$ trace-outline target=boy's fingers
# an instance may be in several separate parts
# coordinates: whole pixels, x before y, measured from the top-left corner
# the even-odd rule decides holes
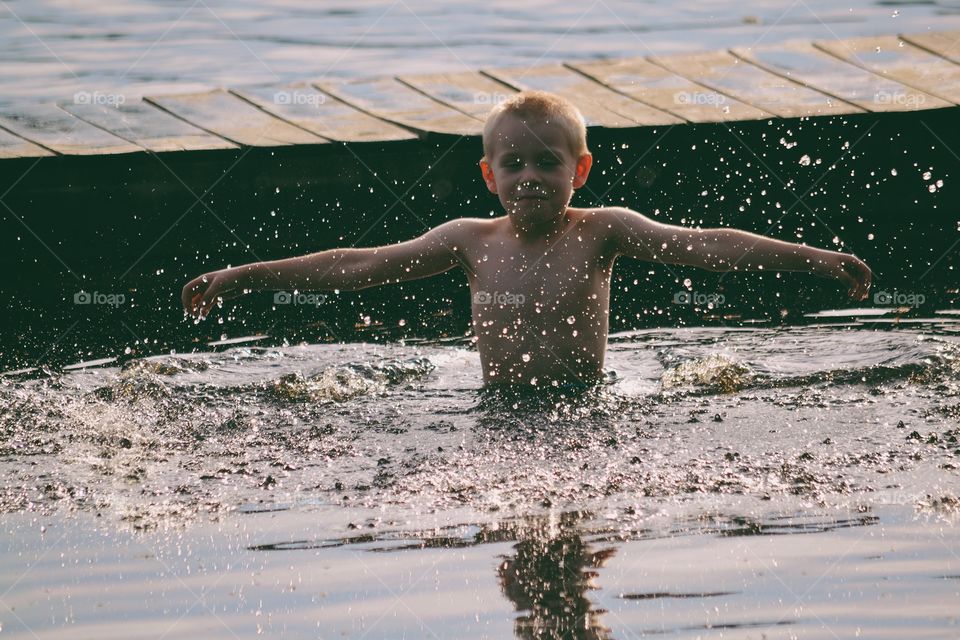
[[[196,292],[190,299],[188,306],[188,311],[192,314],[196,315],[202,307],[202,294]]]

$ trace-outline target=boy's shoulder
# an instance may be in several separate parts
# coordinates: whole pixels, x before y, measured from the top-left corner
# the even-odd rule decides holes
[[[443,231],[445,236],[455,233],[459,237],[473,238],[486,237],[490,235],[505,232],[510,232],[511,222],[507,214],[492,218],[466,217],[456,218],[443,223],[434,228]],[[583,228],[585,226],[594,226],[598,229],[610,229],[620,219],[625,215],[640,215],[627,207],[605,206],[581,208],[568,207],[566,211],[569,224]]]
[[[640,215],[636,212],[626,207],[612,206],[603,206],[599,207],[579,208],[567,208],[572,222],[586,225],[593,224],[608,228],[626,215]]]
[[[503,219],[497,218],[459,217],[449,220],[434,227],[432,231],[442,231],[447,236],[454,234],[460,237],[474,237],[476,235],[494,231],[502,227]]]

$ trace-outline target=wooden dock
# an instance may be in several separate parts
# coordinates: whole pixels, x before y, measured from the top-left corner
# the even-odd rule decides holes
[[[96,94],[76,94],[70,102],[0,108],[0,160],[52,156],[132,154],[360,142],[411,140],[437,134],[479,136],[485,115],[492,105],[520,89],[543,89],[563,95],[576,104],[591,127],[625,128],[839,115],[872,112],[904,112],[948,108],[960,104],[960,31],[796,43],[693,54],[543,65],[522,69],[486,69],[474,72],[370,78],[343,82],[303,83],[216,90],[197,94],[149,96],[137,101],[107,104]]]

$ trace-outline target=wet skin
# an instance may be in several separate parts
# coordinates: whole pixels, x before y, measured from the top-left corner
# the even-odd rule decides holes
[[[472,298],[472,321],[485,383],[553,385],[596,382],[602,375],[608,330],[610,281],[613,264],[619,254],[647,261],[693,266],[714,271],[747,270],[803,271],[839,280],[854,298],[865,299],[872,279],[870,269],[854,256],[786,242],[733,229],[695,229],[662,224],[623,207],[569,208],[573,191],[586,183],[592,161],[590,154],[575,154],[563,129],[542,119],[525,120],[507,113],[494,130],[481,168],[487,188],[498,197],[506,215],[494,219],[460,218],[441,224],[415,239],[384,247],[333,249],[298,257],[227,268],[198,276],[184,286],[181,299],[187,312],[203,316],[224,299],[262,289],[352,290],[427,277],[457,267],[467,272]]]
[[[589,210],[567,209],[554,239],[529,240],[519,236],[509,218],[470,221],[476,241],[461,249],[471,289],[473,326],[485,381],[533,384],[571,383],[596,381],[603,367],[608,329],[610,280],[615,255]]]
[[[485,381],[538,384],[595,381],[602,370],[608,330],[610,277],[615,253],[586,210],[567,208],[574,190],[586,183],[592,160],[589,155],[575,155],[565,130],[539,119],[524,119],[508,114],[502,117],[488,145],[489,156],[480,164],[488,190],[497,195],[507,216],[475,225],[479,238],[464,251],[471,291],[473,324]]]

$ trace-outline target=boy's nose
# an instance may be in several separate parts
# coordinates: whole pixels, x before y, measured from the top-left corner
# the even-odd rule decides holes
[[[535,168],[531,167],[527,167],[520,174],[518,183],[521,188],[538,186],[541,182]]]

